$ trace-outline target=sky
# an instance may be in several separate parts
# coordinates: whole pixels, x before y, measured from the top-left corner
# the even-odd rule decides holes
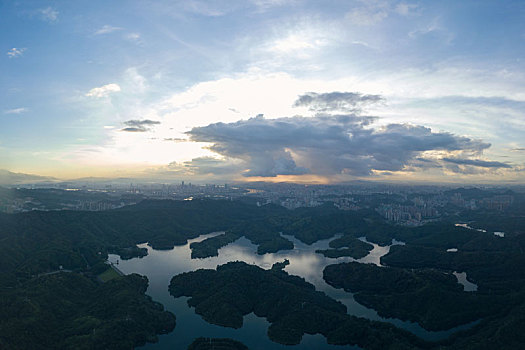
[[[335,183],[355,180],[508,183],[525,183],[525,1],[502,1],[270,0],[169,0],[84,1],[0,0],[0,169],[66,179],[89,177],[131,177],[173,181],[215,182],[234,181],[288,181],[320,183]]]

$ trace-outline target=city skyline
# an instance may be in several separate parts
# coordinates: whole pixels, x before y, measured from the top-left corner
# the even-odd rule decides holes
[[[238,181],[284,181],[312,183],[337,183],[360,180],[455,183],[525,183],[525,128],[524,107],[525,3],[518,1],[375,1],[322,2],[292,0],[190,1],[41,2],[37,1],[2,2],[0,6],[1,54],[0,147],[0,168],[14,173],[36,174],[65,180],[88,177],[155,179],[162,181],[227,182]]]

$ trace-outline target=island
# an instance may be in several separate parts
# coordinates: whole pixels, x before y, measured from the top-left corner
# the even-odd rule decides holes
[[[169,290],[173,297],[189,296],[188,304],[195,308],[195,312],[203,317],[207,322],[226,327],[239,328],[243,325],[243,316],[253,312],[256,316],[266,318],[271,324],[268,330],[268,335],[271,340],[283,344],[291,345],[300,343],[303,334],[323,334],[329,343],[342,345],[355,344],[368,349],[382,349],[394,346],[401,348],[417,348],[426,344],[409,333],[386,323],[376,322],[348,315],[344,305],[320,292],[315,290],[314,286],[299,277],[288,274],[282,269],[283,265],[274,265],[273,269],[267,270],[241,262],[231,262],[220,266],[216,270],[202,269],[177,275],[171,279]]]
[[[323,272],[323,277],[327,283],[336,288],[342,288],[346,291],[354,293],[355,300],[366,306],[377,310],[380,316],[417,322],[426,329],[434,331],[445,330],[489,316],[501,309],[503,301],[497,297],[464,292],[463,288],[452,274],[432,269],[403,269],[350,262],[326,266]]]
[[[359,259],[364,257],[370,253],[373,248],[372,244],[365,242],[350,235],[346,235],[335,239],[329,242],[329,246],[333,249],[317,250],[316,249],[316,253],[322,254],[326,257],[331,258],[337,258],[345,256],[351,257],[355,259]]]
[[[240,235],[236,234],[232,232],[226,232],[216,236],[205,239],[199,242],[194,242],[190,244],[191,254],[191,259],[202,258],[206,258],[214,256],[218,256],[218,249],[229,244],[240,238]]]

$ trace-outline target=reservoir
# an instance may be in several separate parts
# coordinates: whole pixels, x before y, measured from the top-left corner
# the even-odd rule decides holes
[[[453,274],[457,279],[459,283],[463,285],[464,291],[468,292],[472,292],[477,291],[478,286],[472,282],[468,281],[466,272],[458,272],[454,271]]]
[[[281,345],[268,340],[267,331],[270,324],[263,318],[259,318],[252,313],[244,317],[243,327],[236,329],[218,326],[207,323],[188,306],[186,297],[175,298],[170,295],[168,289],[171,278],[178,274],[199,269],[214,269],[219,265],[232,261],[243,261],[268,270],[275,263],[288,259],[290,263],[284,268],[289,274],[301,276],[319,290],[346,305],[349,314],[373,320],[386,321],[428,340],[437,340],[446,338],[454,332],[471,327],[470,323],[447,331],[431,332],[424,329],[416,323],[380,317],[375,310],[366,307],[356,302],[352,294],[340,289],[336,289],[325,283],[322,277],[323,270],[327,265],[344,262],[355,261],[362,263],[371,263],[380,266],[380,257],[388,253],[391,246],[380,246],[370,242],[374,247],[368,255],[361,259],[356,260],[350,257],[328,258],[314,252],[318,249],[329,249],[328,243],[335,237],[308,245],[291,236],[283,236],[294,243],[294,249],[261,255],[256,254],[257,247],[244,237],[220,249],[218,256],[201,259],[191,259],[190,244],[223,233],[219,232],[200,236],[170,250],[154,250],[146,244],[138,245],[148,249],[148,255],[142,258],[135,258],[128,260],[122,260],[116,255],[110,254],[108,260],[113,263],[119,261],[118,269],[126,274],[137,273],[149,277],[149,286],[147,292],[154,300],[162,303],[167,310],[173,312],[177,318],[177,324],[173,332],[159,336],[159,343],[145,345],[142,349],[185,349],[196,337],[210,337],[231,338],[242,342],[253,350],[294,349],[358,349],[358,347],[329,345],[323,335],[304,335],[301,343],[294,346]],[[392,241],[394,246],[403,242]]]

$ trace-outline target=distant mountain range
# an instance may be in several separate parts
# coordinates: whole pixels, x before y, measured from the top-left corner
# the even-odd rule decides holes
[[[128,183],[134,181],[147,180],[139,179],[121,177],[119,178],[95,177],[88,177],[64,180],[49,176],[44,176],[32,174],[18,173],[12,172],[4,169],[0,169],[0,185],[18,185],[36,183],[47,183],[47,182],[55,184],[60,183],[76,183],[76,184],[100,182],[115,182]]]
[[[0,170],[0,185],[11,185],[24,184],[36,182],[54,182],[59,180],[53,177],[42,176],[30,174],[20,173],[16,173],[1,169]]]

